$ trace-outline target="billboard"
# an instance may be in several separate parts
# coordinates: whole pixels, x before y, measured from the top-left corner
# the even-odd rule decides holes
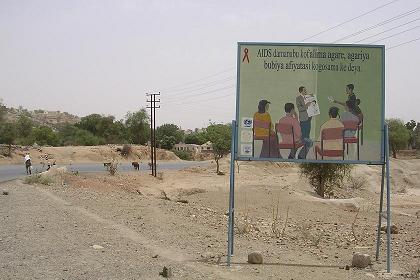
[[[235,158],[239,160],[259,160],[282,161],[369,163],[376,164],[384,162],[383,140],[384,116],[384,46],[372,45],[338,45],[316,44],[266,43],[244,43],[238,43],[236,119],[237,127],[235,138]]]

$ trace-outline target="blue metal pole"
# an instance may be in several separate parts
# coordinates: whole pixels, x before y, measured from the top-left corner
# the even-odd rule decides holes
[[[382,165],[381,188],[380,197],[379,216],[377,232],[376,256],[376,261],[378,261],[379,257],[380,243],[381,243],[380,239],[381,235],[382,219],[383,213],[383,203],[384,191],[385,171],[385,167],[386,163],[385,161]],[[386,141],[387,141],[386,134],[385,129],[386,131],[386,126],[383,127],[383,132],[384,138],[383,136],[384,141],[383,145],[384,155],[387,154],[385,150],[387,146]]]
[[[379,216],[377,232],[377,236],[376,253],[376,261],[378,261],[379,257],[380,243],[381,243],[380,239],[381,235],[382,220],[383,212],[382,214],[383,208],[383,202],[384,190],[385,170],[385,165],[382,165],[382,169],[381,186],[380,202],[379,211]]]
[[[386,151],[385,149],[386,155],[386,165],[387,187],[387,273],[391,272],[391,210],[391,206],[390,177],[390,171],[389,150],[389,131],[388,126],[387,124],[385,128],[386,136]]]
[[[233,237],[234,225],[233,221],[234,217],[233,215],[234,213],[234,183],[235,169],[234,165],[235,153],[236,128],[236,122],[234,119],[232,122],[232,128],[231,147],[231,151],[230,174],[230,181],[229,204],[229,208],[228,231],[228,240],[227,261],[227,265],[230,266],[231,264],[231,257],[233,253]]]

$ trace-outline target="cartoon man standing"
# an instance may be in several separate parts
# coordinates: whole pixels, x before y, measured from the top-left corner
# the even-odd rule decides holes
[[[307,111],[308,107],[312,104],[309,102],[305,103],[305,95],[308,95],[306,88],[304,86],[300,86],[298,90],[299,94],[296,98],[296,105],[298,110],[299,116],[299,120],[301,128],[302,138],[302,143],[303,141],[304,143],[305,139],[310,139],[311,123],[311,121],[312,117],[309,117]],[[308,94],[312,96],[314,95],[312,94]]]

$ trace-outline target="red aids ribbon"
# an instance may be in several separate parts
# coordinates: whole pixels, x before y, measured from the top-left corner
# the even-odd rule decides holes
[[[244,50],[244,54],[242,62],[246,61],[244,60],[246,59],[249,64],[248,48],[245,48]]]

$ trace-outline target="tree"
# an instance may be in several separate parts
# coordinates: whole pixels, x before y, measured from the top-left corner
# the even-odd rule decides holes
[[[33,122],[31,118],[24,114],[20,114],[16,123],[16,126],[18,137],[25,138],[29,137],[31,135],[33,126]]]
[[[133,113],[129,112],[127,113],[125,122],[126,130],[127,135],[126,136],[127,140],[134,144],[144,144],[148,141],[150,134],[149,117],[147,114],[146,109],[143,108],[138,111]]]
[[[104,144],[105,142],[103,138],[100,138],[94,135],[90,132],[86,130],[81,129],[73,125],[66,125],[59,130],[59,133],[60,145],[65,145],[63,146],[71,145],[75,146],[79,145],[92,146],[97,145]]]
[[[60,144],[60,140],[57,132],[53,131],[50,127],[44,126],[40,126],[42,127],[37,127],[33,129],[32,137],[36,143],[43,146],[44,145],[57,146]]]
[[[316,163],[305,163],[300,165],[300,170],[301,174],[308,178],[309,182],[314,188],[317,194],[324,198],[327,193],[329,196],[333,195],[335,186],[341,183],[344,178],[350,173],[352,166],[347,164]]]
[[[163,140],[167,143],[168,140],[176,142],[169,146],[171,150],[174,144],[175,144],[183,141],[184,137],[184,133],[177,125],[173,124],[163,124],[156,129],[156,139],[160,146],[163,148],[162,142]]]
[[[2,124],[5,116],[7,112],[7,110],[6,106],[3,105],[2,99],[0,99],[0,125]]]
[[[105,143],[112,144],[125,142],[127,137],[126,129],[122,121],[115,121],[115,117],[110,115],[109,116],[105,116],[97,114],[92,114],[82,118],[80,122],[75,125],[79,128],[88,131],[98,138],[103,139]]]
[[[194,144],[201,145],[205,143],[206,143],[207,139],[206,138],[206,133],[204,132],[196,132],[189,134],[185,135],[185,139],[184,140],[186,144]]]
[[[228,124],[211,124],[206,128],[206,133],[208,141],[212,142],[214,159],[216,163],[217,167],[216,173],[221,174],[219,170],[219,160],[225,156],[225,155],[229,154],[231,146],[231,126]]]
[[[413,135],[414,133],[414,145],[417,150],[420,150],[420,122],[418,122],[415,129],[414,130]]]
[[[407,147],[409,139],[410,139],[410,132],[404,124],[402,120],[398,119],[389,119],[387,121],[389,129],[389,143],[393,158],[397,158],[397,153],[398,151]]]
[[[123,122],[121,121],[116,121],[111,124],[110,123],[104,131],[102,137],[105,139],[106,143],[110,144],[123,143],[127,141],[126,137],[127,133],[126,134],[126,129]]]
[[[11,153],[12,145],[16,139],[17,135],[16,128],[14,124],[10,123],[4,123],[0,128],[0,143],[3,143],[8,144],[9,149],[8,150],[8,156],[11,156]]]
[[[409,144],[410,148],[415,148],[415,132],[414,132],[417,125],[416,121],[412,120],[411,121],[406,123],[405,126],[409,131],[410,132],[410,136],[408,146]]]
[[[173,136],[170,136],[164,135],[162,139],[161,139],[159,143],[160,143],[160,147],[164,149],[171,150],[174,146],[174,145],[178,143],[176,140],[177,139]]]

